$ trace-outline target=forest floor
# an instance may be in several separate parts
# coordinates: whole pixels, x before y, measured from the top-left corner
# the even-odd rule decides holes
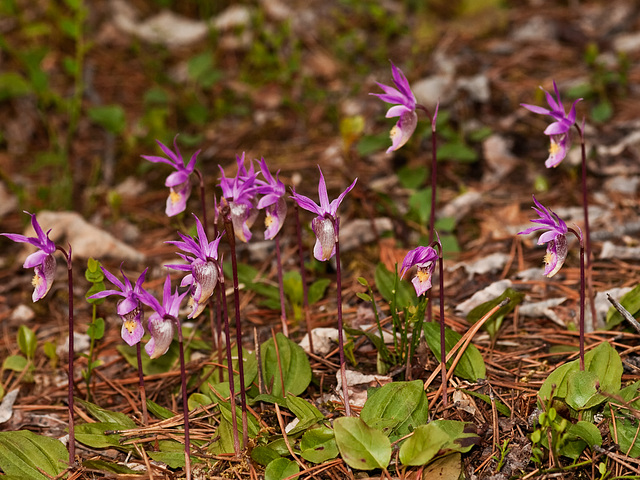
[[[510,288],[525,295],[492,338],[482,330],[472,339],[486,364],[486,379],[475,383],[453,376],[446,409],[438,396],[439,376],[428,386],[429,416],[471,422],[479,435],[478,445],[461,456],[465,478],[604,478],[596,467],[605,461],[609,478],[640,478],[640,460],[619,448],[605,418],[599,421],[603,447],[585,451],[580,460],[592,464],[571,469],[569,459],[531,462],[531,417],[536,411],[540,386],[556,367],[577,358],[580,267],[577,244],[572,244],[564,268],[550,280],[542,275],[543,248],[516,233],[530,226],[532,195],[584,232],[579,139],[574,130],[572,150],[560,166],[546,170],[548,118],[526,111],[520,103],[546,106],[540,86],[551,92],[556,81],[567,109],[577,97],[578,124],[584,119],[591,240],[593,295],[612,291],[617,299],[640,282],[638,242],[640,199],[640,8],[633,0],[482,2],[483,8],[465,6],[468,2],[435,2],[431,10],[412,2],[386,2],[373,6],[347,0],[281,3],[276,0],[207,6],[205,2],[177,3],[168,22],[176,27],[160,34],[148,24],[163,6],[151,0],[88,2],[82,38],[75,34],[73,7],[13,0],[0,21],[0,232],[23,233],[30,218],[21,211],[73,211],[132,250],[106,250],[102,258],[76,245],[85,239],[54,213],[42,228],[65,231],[56,241],[74,248],[76,332],[86,333],[93,311],[83,296],[89,285],[82,274],[91,255],[115,274],[122,261],[130,279],[149,266],[145,288],[158,292],[166,274],[164,264],[176,262],[175,247],[167,243],[193,223],[189,211],[200,213],[198,189],[195,185],[186,215],[169,219],[164,213],[168,169],[143,161],[139,155],[160,155],[155,138],[170,146],[175,134],[185,159],[200,149],[198,159],[211,205],[221,166],[228,177],[236,174],[235,155],[266,159],[287,186],[315,200],[320,166],[333,199],[357,177],[358,182],[341,207],[342,301],[345,325],[357,329],[372,319],[371,307],[356,294],[366,292],[357,279],[364,276],[372,285],[379,262],[392,272],[408,250],[427,243],[431,150],[430,122],[421,114],[415,136],[401,150],[387,155],[388,133],[396,119],[384,119],[387,105],[368,93],[380,93],[377,83],[391,84],[390,60],[405,72],[419,100],[432,111],[439,100],[438,223],[445,247],[444,296],[446,326],[464,335],[469,329],[467,299],[491,285],[490,300]],[[64,346],[68,338],[66,268],[59,260],[56,283],[45,299],[31,303],[30,271],[22,270],[23,248],[0,236],[0,360],[21,354],[16,337],[21,324],[35,331],[38,343],[30,373],[3,368],[0,393],[20,390],[0,431],[27,430],[57,438],[65,436],[67,387],[64,349],[48,356],[46,345]],[[93,404],[139,419],[137,372],[118,349],[123,343],[113,300],[98,307],[107,324],[94,356],[103,363],[95,370],[90,392]],[[625,322],[605,330],[606,299],[598,302],[596,330],[588,315],[586,350],[608,341],[622,358],[624,386],[638,380],[637,336]],[[82,466],[88,459],[150,466],[148,457],[131,459],[121,448],[93,448],[77,444],[78,463],[68,478],[184,478],[183,470],[153,463],[152,471],[139,476]],[[244,346],[251,349],[280,329],[280,311],[269,308],[254,288],[240,288]],[[343,406],[322,396],[336,391],[337,348],[310,358],[313,380],[302,397],[322,407],[328,419],[343,415]],[[170,410],[181,420],[180,374],[176,363],[145,378],[147,398]],[[336,326],[335,263],[310,262],[309,281],[331,279],[326,294],[309,308],[313,328]],[[253,267],[268,286],[278,284],[272,242],[263,242],[259,219],[253,229],[256,241],[238,245],[239,262]],[[249,459],[211,458],[217,472],[194,478],[257,478],[265,469]],[[368,341],[355,338],[349,370],[376,374],[376,351]],[[285,271],[295,271],[299,262],[292,206],[281,234]],[[411,379],[427,380],[439,363],[423,344],[411,363]],[[194,381],[216,353],[193,346],[186,370]],[[314,478],[363,478],[338,458]],[[207,314],[188,326],[202,344],[211,344]],[[87,359],[78,356],[75,375],[77,398],[88,398],[82,373]],[[511,415],[498,415],[493,404],[461,392],[461,388],[487,396],[507,406]],[[290,338],[300,342],[307,328],[289,312]],[[194,436],[214,436],[215,426],[199,419],[193,425]],[[440,321],[438,275],[433,279],[433,321]],[[265,424],[278,430],[278,415],[269,404],[262,414]],[[95,422],[84,407],[76,405],[76,422]],[[390,308],[374,287],[377,303],[386,317]],[[390,476],[419,475],[416,467],[403,473],[390,467]],[[211,30],[201,20],[211,17],[220,21]],[[307,248],[313,245],[312,231],[303,231]],[[395,369],[393,381],[403,380],[406,371]],[[84,95],[73,97],[81,83]]]

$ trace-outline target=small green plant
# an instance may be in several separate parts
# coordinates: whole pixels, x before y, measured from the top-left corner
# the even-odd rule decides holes
[[[503,466],[505,461],[508,454],[511,449],[509,447],[510,439],[505,439],[501,445],[500,450],[499,457],[493,457],[498,461],[495,472],[500,472]]]
[[[35,353],[37,346],[37,339],[34,331],[24,325],[20,325],[17,335],[17,343],[21,354],[16,354],[8,356],[2,363],[2,371],[7,370],[14,371],[19,373],[18,381],[33,382],[33,373],[35,369],[34,362]]]
[[[88,298],[106,289],[104,282],[104,275],[101,270],[99,261],[89,258],[87,268],[85,272],[85,277],[92,285],[85,295],[87,302],[92,305],[92,320],[87,331],[90,341],[90,348],[88,354],[79,354],[87,358],[87,368],[82,374],[86,384],[87,392],[87,400],[91,402],[91,379],[93,370],[103,364],[102,360],[94,360],[94,356],[96,341],[102,339],[104,332],[104,319],[97,316],[97,306],[104,302],[104,298],[94,299]]]

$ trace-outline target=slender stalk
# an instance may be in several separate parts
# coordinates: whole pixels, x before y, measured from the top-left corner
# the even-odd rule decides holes
[[[74,373],[74,328],[73,305],[73,282],[72,259],[72,252],[71,245],[68,245],[68,252],[58,245],[56,249],[62,252],[67,262],[68,274],[68,307],[69,311],[68,320],[69,337],[68,344],[69,355],[68,360],[68,399],[69,421],[69,441],[68,445],[69,455],[69,465],[72,466],[75,462],[75,435],[74,412],[74,383],[73,379]]]
[[[306,328],[309,339],[309,350],[311,354],[314,354],[313,338],[312,331],[312,326],[308,300],[308,288],[306,280],[306,274],[304,262],[304,249],[302,241],[301,226],[299,215],[299,208],[297,202],[293,202],[295,215],[298,247],[301,279],[303,290],[303,307],[305,318]]]
[[[282,329],[282,333],[288,338],[289,337],[285,303],[285,296],[283,282],[283,273],[281,257],[280,238],[279,232],[275,237],[275,243],[277,266],[278,278],[278,282],[280,294],[281,320]]]
[[[439,249],[439,290],[440,304],[439,309],[440,323],[441,357],[441,362],[442,366],[441,370],[442,378],[442,393],[443,407],[447,408],[447,387],[446,356],[445,327],[444,302],[444,280],[443,282],[444,275],[443,260],[442,247],[440,243],[438,243]]]
[[[136,345],[137,361],[138,372],[139,378],[139,386],[141,402],[142,414],[142,421],[144,426],[147,426],[148,422],[148,416],[145,385],[144,376],[142,367],[141,346],[139,341]]]
[[[346,365],[344,351],[342,308],[341,281],[341,267],[339,245],[339,218],[334,218],[335,238],[336,238],[335,245],[336,249],[335,253],[336,259],[336,274],[337,296],[337,309],[338,331],[339,354],[340,362],[340,368],[342,384],[343,396],[345,411],[345,416],[351,416],[351,412],[346,374]]]
[[[587,288],[589,296],[590,309],[592,320],[592,327],[595,331],[597,327],[597,320],[595,304],[595,297],[593,293],[591,252],[590,229],[588,209],[587,180],[586,151],[584,136],[584,127],[579,127],[576,122],[575,126],[579,133],[581,144],[581,183],[584,221],[584,244],[586,259]]]
[[[181,382],[181,386],[183,409],[184,422],[185,442],[185,471],[187,480],[191,479],[190,443],[189,426],[189,414],[187,392],[187,384],[182,333],[181,324],[178,318],[168,315],[165,318],[169,319],[175,323],[178,333]]]
[[[229,383],[231,415],[234,447],[234,451],[237,457],[240,452],[240,444],[238,435],[235,392],[234,377],[234,372],[232,364],[232,358],[231,341],[228,312],[225,295],[225,289],[224,276],[222,272],[220,272],[219,279],[219,287],[221,291],[221,296],[223,300],[221,303],[222,307],[222,317],[223,321],[226,346],[228,379]]]
[[[226,211],[223,215],[225,226],[225,230],[230,248],[232,267],[233,281],[235,316],[236,341],[238,360],[238,371],[240,387],[240,394],[242,417],[243,443],[243,449],[248,445],[248,426],[246,398],[246,393],[244,381],[244,373],[242,343],[242,335],[240,315],[239,284],[237,272],[237,263],[235,241],[235,235],[232,221],[228,211],[228,205]]]
[[[576,236],[580,243],[580,303],[579,326],[579,343],[580,371],[584,370],[585,366],[584,363],[585,323],[584,319],[585,313],[585,267],[585,243],[583,237],[583,235],[572,228],[567,229]]]

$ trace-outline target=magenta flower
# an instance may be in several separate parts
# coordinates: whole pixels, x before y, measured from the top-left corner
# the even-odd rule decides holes
[[[294,193],[292,197],[301,208],[319,215],[312,220],[312,228],[316,236],[316,242],[314,248],[314,257],[320,261],[326,261],[335,255],[335,244],[337,241],[336,232],[337,210],[347,193],[351,191],[357,182],[357,177],[347,189],[340,194],[338,198],[330,202],[328,197],[326,185],[322,172],[319,166],[320,178],[318,190],[319,192],[320,205],[317,204],[308,197]]]
[[[4,233],[0,234],[15,242],[28,243],[38,248],[38,250],[27,257],[22,268],[34,268],[34,275],[32,282],[34,289],[32,296],[32,301],[35,302],[41,299],[47,294],[51,287],[55,278],[56,262],[53,254],[56,249],[55,243],[48,238],[49,230],[45,234],[36,219],[35,214],[24,211],[31,216],[32,225],[37,237],[28,237],[18,234]]]
[[[387,153],[397,150],[407,142],[414,132],[416,128],[418,119],[416,111],[417,101],[403,72],[392,63],[392,68],[393,82],[396,88],[376,82],[377,84],[384,92],[383,94],[371,93],[369,94],[377,96],[383,101],[394,105],[387,111],[386,118],[399,117],[398,121],[389,134],[392,141],[392,146],[388,148]]]
[[[564,221],[558,217],[558,215],[538,202],[533,195],[533,200],[536,206],[532,207],[541,218],[530,221],[539,225],[531,227],[518,234],[528,234],[540,230],[547,230],[539,238],[537,244],[540,245],[547,243],[547,250],[544,259],[545,265],[544,275],[551,277],[559,271],[567,257],[568,249],[567,235],[569,231]]]
[[[182,280],[181,286],[191,285],[191,295],[189,304],[192,309],[187,318],[195,318],[203,311],[209,298],[213,293],[219,277],[220,269],[218,262],[218,246],[222,236],[218,236],[214,241],[209,242],[200,220],[195,215],[198,238],[197,242],[190,236],[178,233],[182,240],[165,242],[173,244],[191,256],[178,253],[188,264],[182,264],[166,265],[166,267],[177,270],[189,272]]]
[[[155,312],[150,315],[147,326],[151,336],[150,341],[145,345],[145,350],[149,356],[153,359],[157,358],[165,354],[169,348],[174,336],[175,320],[178,316],[181,303],[188,290],[179,295],[178,288],[172,295],[171,290],[171,282],[170,275],[167,275],[164,285],[162,303],[158,302],[154,296],[145,291],[140,300],[145,304],[152,308]]]
[[[281,229],[287,212],[287,207],[285,197],[286,190],[284,185],[278,178],[279,170],[276,174],[276,178],[274,179],[267,166],[266,162],[263,157],[259,163],[265,181],[259,181],[258,193],[264,195],[259,201],[257,207],[259,209],[265,209],[265,239],[273,239]]]
[[[177,145],[177,134],[174,138],[174,145],[175,153],[166,146],[156,139],[156,141],[168,159],[160,156],[150,156],[142,155],[143,158],[154,163],[164,163],[170,165],[177,170],[170,174],[165,181],[165,186],[170,187],[170,193],[166,203],[166,215],[170,217],[178,214],[182,212],[186,209],[186,203],[191,192],[190,174],[194,171],[196,160],[200,150],[195,152],[186,167]]]
[[[148,269],[144,270],[133,286],[122,270],[122,265],[120,269],[125,282],[121,282],[118,278],[102,267],[102,270],[106,278],[120,290],[104,290],[93,295],[88,298],[95,299],[104,298],[111,295],[117,295],[125,298],[118,303],[116,311],[118,315],[122,317],[123,323],[121,330],[121,335],[123,339],[128,345],[133,346],[140,342],[144,334],[144,329],[142,323],[144,315],[141,305],[141,297],[145,291],[142,286],[145,280],[146,273]]]
[[[420,296],[429,290],[432,286],[432,277],[438,257],[436,250],[432,247],[420,246],[408,252],[403,261],[401,269],[401,278],[403,278],[407,271],[414,266],[417,267],[417,271],[412,280],[417,296]]]
[[[570,131],[576,120],[576,115],[575,106],[582,98],[575,100],[568,114],[566,114],[555,80],[553,83],[556,99],[554,99],[550,93],[543,89],[548,103],[551,108],[547,109],[533,105],[525,104],[520,105],[535,113],[551,116],[555,121],[546,128],[544,133],[550,137],[550,143],[549,156],[545,163],[546,168],[550,168],[558,166],[566,156],[567,151],[570,146]]]
[[[219,185],[223,191],[223,196],[229,204],[232,223],[236,237],[243,242],[248,242],[252,236],[250,229],[258,215],[255,202],[255,198],[257,191],[257,186],[255,185],[256,177],[252,164],[248,173],[244,165],[244,152],[241,157],[236,157],[238,168],[238,173],[234,178],[230,179],[225,176],[223,168],[220,166],[222,177]]]

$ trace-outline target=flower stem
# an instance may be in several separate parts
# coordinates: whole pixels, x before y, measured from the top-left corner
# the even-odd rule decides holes
[[[202,173],[199,169],[195,168],[194,171],[199,178],[200,196],[201,205],[202,213],[202,220],[203,228],[206,233],[208,228],[207,219],[207,211],[205,199],[205,193],[204,178]]]
[[[275,244],[277,264],[278,281],[280,296],[281,318],[282,329],[282,333],[288,338],[289,337],[286,313],[284,288],[283,281],[283,273],[281,257],[280,238],[279,232],[275,237]]]
[[[244,373],[242,343],[242,335],[240,313],[239,284],[237,272],[237,263],[235,241],[235,235],[232,221],[229,214],[224,214],[225,229],[230,249],[230,253],[232,265],[235,317],[236,341],[238,360],[238,371],[240,387],[240,395],[242,416],[243,448],[247,447],[248,439],[248,425],[246,399],[246,394],[244,382]]]
[[[580,369],[582,372],[585,367],[584,363],[585,323],[584,319],[585,301],[585,249],[583,237],[582,235],[572,228],[567,229],[574,234],[578,239],[580,243],[580,303],[579,326],[579,347]]]
[[[306,274],[304,262],[304,250],[302,240],[301,227],[299,215],[299,208],[297,202],[294,202],[294,208],[296,224],[297,237],[299,257],[300,267],[300,272],[303,291],[303,308],[305,316],[306,328],[309,339],[309,353],[314,354],[312,327],[311,319],[308,300],[308,289],[306,279]]]
[[[73,379],[74,373],[74,328],[73,305],[73,282],[72,259],[72,252],[71,245],[68,245],[68,252],[58,245],[56,249],[62,252],[67,262],[68,274],[68,307],[69,311],[68,320],[69,337],[68,344],[68,399],[69,421],[69,441],[68,445],[69,457],[69,465],[72,466],[75,462],[75,435],[74,412],[74,383]]]
[[[190,480],[191,476],[190,447],[189,424],[189,414],[187,392],[187,383],[185,365],[182,330],[179,319],[175,317],[171,317],[174,322],[175,322],[178,333],[180,366],[182,399],[183,407],[185,442],[185,471],[187,480]]]
[[[234,373],[232,362],[231,340],[228,313],[225,292],[224,276],[221,271],[219,278],[219,287],[221,291],[222,318],[223,318],[225,338],[227,358],[227,368],[229,385],[230,399],[230,404],[232,424],[234,451],[237,457],[240,452],[240,444],[238,435],[235,394]]]
[[[147,426],[148,422],[148,417],[146,395],[145,385],[144,380],[144,376],[142,367],[141,346],[139,341],[136,345],[137,361],[138,372],[139,378],[139,386],[141,402],[142,414],[142,421],[144,426]]]
[[[443,407],[447,408],[447,384],[446,359],[445,323],[444,306],[444,282],[443,280],[444,276],[442,246],[439,244],[439,287],[440,307],[439,305],[441,348],[441,362],[442,366],[441,370],[442,378],[442,393]]]
[[[335,218],[334,223],[335,227],[336,267],[337,302],[338,337],[341,379],[345,412],[346,416],[351,416],[348,388],[346,374],[346,366],[344,348],[342,310],[341,281],[341,268],[339,244],[339,218]]]

